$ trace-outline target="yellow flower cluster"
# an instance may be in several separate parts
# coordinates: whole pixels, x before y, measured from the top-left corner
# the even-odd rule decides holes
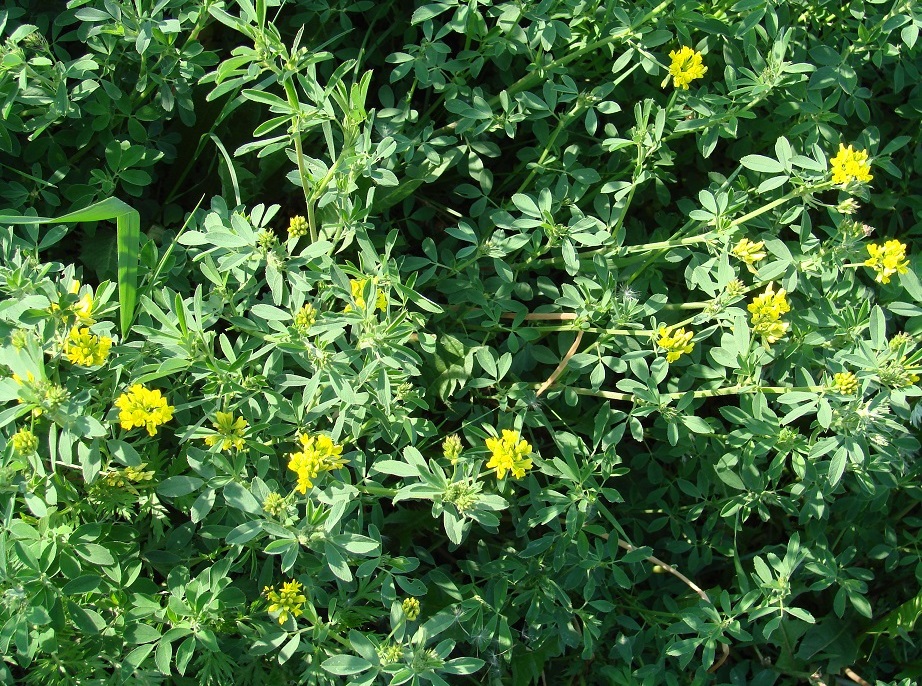
[[[95,304],[93,295],[91,290],[87,290],[76,303],[72,306],[74,314],[80,322],[89,326],[95,323],[95,319],[92,316]],[[70,285],[69,292],[74,295],[78,294],[82,287],[79,281],[73,280]]]
[[[288,231],[290,237],[300,237],[308,235],[309,231],[309,225],[303,216],[298,215],[291,218]]]
[[[844,372],[842,373],[836,373],[833,378],[832,389],[844,395],[853,395],[857,393],[859,388],[859,382],[855,374],[851,372]]]
[[[174,407],[169,405],[158,389],[148,389],[140,384],[134,384],[116,399],[115,406],[120,409],[119,421],[124,429],[129,430],[135,427],[145,427],[150,436],[154,436],[158,426],[164,424],[172,419]]]
[[[27,456],[35,453],[38,447],[38,438],[28,429],[23,428],[16,432],[10,439],[14,452],[21,456]]]
[[[205,443],[209,446],[220,445],[220,450],[229,450],[233,448],[239,450],[243,449],[246,430],[249,424],[243,417],[234,418],[233,412],[225,412],[217,411],[216,420],[213,424],[216,433],[205,437]]]
[[[414,621],[419,617],[420,611],[420,604],[418,599],[412,597],[408,597],[402,601],[402,609],[408,620]]]
[[[781,321],[781,316],[790,311],[790,306],[786,298],[786,292],[783,288],[774,293],[774,284],[769,284],[763,294],[755,297],[749,305],[748,309],[752,316],[752,328],[755,334],[762,336],[770,345],[785,335],[790,325],[786,322]]]
[[[279,624],[284,624],[289,616],[298,617],[303,613],[303,605],[307,599],[301,592],[304,587],[297,581],[292,580],[284,583],[278,593],[272,585],[264,588],[263,592],[270,604],[267,610],[271,613],[278,613],[277,617]]]
[[[366,306],[363,293],[368,279],[364,278],[362,279],[350,279],[350,287],[352,299],[360,310],[364,310]],[[375,304],[376,308],[383,311],[387,305],[387,299],[383,291],[378,290]],[[353,310],[352,305],[347,305],[343,311],[347,313]],[[373,281],[377,284],[377,278]]]
[[[672,363],[677,360],[684,354],[690,354],[694,347],[692,340],[694,333],[690,331],[686,331],[684,327],[676,329],[674,332],[670,333],[666,326],[661,326],[658,331],[657,345],[667,352],[666,361]]]
[[[315,323],[317,311],[312,304],[306,302],[294,316],[294,326],[301,335],[306,335],[311,326]]]
[[[832,181],[837,184],[847,184],[854,180],[863,183],[868,183],[874,178],[870,172],[871,167],[866,150],[857,151],[850,145],[846,148],[841,142],[836,156],[831,159]]]
[[[285,498],[276,492],[270,492],[263,501],[262,507],[265,512],[271,516],[275,517],[279,517],[287,511],[287,504]]]
[[[670,52],[671,63],[669,69],[675,88],[688,89],[688,84],[695,79],[702,78],[708,69],[703,64],[702,54],[689,47],[685,46],[679,50]]]
[[[298,436],[303,450],[290,454],[288,468],[297,474],[298,480],[296,490],[303,494],[313,486],[313,480],[317,478],[320,473],[341,468],[346,462],[342,455],[342,446],[334,443],[328,436],[322,434],[316,435],[302,434]]]
[[[750,271],[754,271],[753,265],[765,258],[767,254],[764,250],[764,241],[753,242],[746,238],[742,238],[734,247],[731,251],[731,253],[746,264]]]
[[[460,437],[456,434],[452,434],[445,439],[442,445],[444,457],[449,460],[451,464],[455,464],[463,451],[462,443]]]
[[[903,274],[908,271],[909,262],[906,258],[906,245],[896,239],[887,241],[883,245],[871,244],[867,246],[870,257],[863,264],[877,272],[875,279],[878,283],[888,284],[891,276],[898,273]]]
[[[72,364],[91,367],[103,364],[108,354],[112,344],[112,339],[106,336],[99,336],[92,334],[88,328],[73,327],[69,333],[64,345],[64,354]]]
[[[110,487],[119,488],[127,488],[136,493],[138,492],[130,486],[131,484],[148,482],[153,480],[155,472],[152,470],[144,470],[148,463],[142,462],[137,467],[131,466],[126,467],[122,470],[116,470],[110,471],[103,475],[104,482]]]
[[[510,430],[502,430],[502,437],[493,437],[486,439],[486,446],[492,455],[486,466],[490,468],[496,468],[497,479],[504,479],[506,472],[510,471],[515,479],[524,477],[526,470],[531,469],[533,465],[530,456],[533,448],[525,441],[521,440],[518,432]]]

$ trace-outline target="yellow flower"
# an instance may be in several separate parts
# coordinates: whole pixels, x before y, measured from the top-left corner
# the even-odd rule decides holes
[[[702,54],[687,46],[677,51],[670,52],[671,64],[669,68],[669,73],[672,78],[674,87],[688,90],[688,84],[695,79],[702,78],[707,71],[707,67],[703,66]]]
[[[855,151],[850,144],[847,149],[841,142],[837,155],[830,161],[832,173],[832,181],[837,184],[847,184],[852,181],[858,181],[864,183],[870,182],[873,178],[870,172],[871,167],[867,150]]]
[[[420,609],[420,604],[418,599],[412,597],[408,597],[402,601],[402,609],[408,620],[413,621],[419,617]]]
[[[317,311],[312,304],[306,302],[294,316],[294,326],[301,335],[306,335],[311,327],[315,323]]]
[[[262,507],[265,512],[271,516],[275,517],[279,517],[287,511],[287,504],[284,498],[279,494],[275,492],[270,492],[263,501]]]
[[[104,483],[108,486],[114,488],[123,488],[129,492],[138,495],[138,491],[134,488],[132,484],[152,481],[155,473],[153,470],[144,470],[148,463],[142,462],[137,467],[131,466],[106,472],[102,476]]]
[[[445,439],[442,445],[444,457],[449,460],[452,465],[456,463],[463,450],[461,439],[457,434],[452,434]]]
[[[29,430],[23,428],[16,432],[10,439],[13,449],[19,456],[27,456],[35,453],[38,447],[38,438]]]
[[[906,258],[906,245],[898,240],[888,240],[881,246],[873,243],[867,246],[870,257],[863,264],[877,272],[875,281],[885,284],[889,283],[891,276],[898,273],[903,274],[908,271],[909,262]]]
[[[753,332],[761,336],[769,343],[774,343],[786,334],[789,324],[780,320],[782,315],[790,311],[790,306],[786,298],[786,292],[783,288],[774,293],[774,284],[769,284],[763,294],[755,297],[747,309],[752,315],[752,324]]]
[[[149,390],[140,384],[134,384],[115,401],[115,406],[121,410],[119,418],[122,427],[127,430],[137,427],[145,427],[151,437],[155,435],[157,427],[171,420],[174,407],[169,405],[158,389]]]
[[[271,613],[278,613],[277,617],[279,624],[284,624],[290,615],[296,618],[300,616],[303,612],[302,606],[307,600],[306,596],[301,593],[303,587],[299,582],[292,580],[283,584],[280,592],[275,591],[274,586],[265,587],[263,592],[270,604],[267,610]]]
[[[486,439],[486,448],[491,451],[492,455],[486,466],[490,468],[496,468],[497,479],[503,479],[507,471],[511,472],[514,478],[522,478],[527,470],[532,468],[532,461],[529,457],[532,451],[531,447],[526,441],[521,440],[518,432],[510,430],[502,430],[502,438],[494,437]]]
[[[155,472],[152,470],[147,470],[143,469],[147,466],[147,462],[142,462],[137,467],[131,466],[125,467],[124,472],[125,477],[131,482],[138,483],[149,481],[153,479]]]
[[[403,659],[404,651],[402,646],[398,644],[384,643],[376,651],[379,658],[383,664],[387,665]]]
[[[851,372],[844,372],[842,373],[836,373],[833,378],[832,389],[844,395],[852,395],[856,394],[859,388],[859,383],[855,374]]]
[[[368,278],[361,279],[350,279],[350,288],[352,298],[358,308],[364,310],[366,305],[363,294]],[[383,311],[387,305],[387,299],[383,291],[378,289],[376,299],[376,308]],[[352,305],[347,305],[343,311],[347,313],[352,311]],[[376,277],[372,282],[377,284]]]
[[[205,441],[208,446],[220,445],[220,450],[228,450],[232,448],[239,450],[243,449],[245,434],[248,424],[243,417],[234,418],[233,412],[225,412],[217,411],[216,416],[216,421],[212,423],[217,433],[205,437]]]
[[[694,347],[692,340],[694,333],[690,331],[686,331],[684,327],[676,329],[671,335],[666,326],[661,326],[657,332],[659,337],[656,342],[658,346],[667,352],[666,361],[672,363],[677,360],[684,354],[690,354]]]
[[[308,235],[309,231],[309,225],[303,216],[298,215],[291,218],[288,230],[290,237],[300,237]]]
[[[92,293],[86,292],[73,307],[74,312],[79,320],[83,323],[89,325],[91,325],[96,322],[92,315],[94,307],[94,299]]]
[[[743,238],[734,246],[731,253],[746,264],[750,271],[755,271],[752,267],[755,263],[760,261],[768,255],[764,250],[764,241],[752,242],[747,238]]]
[[[64,344],[64,352],[69,361],[74,364],[84,366],[95,366],[103,364],[108,354],[112,344],[112,339],[105,336],[98,336],[91,334],[89,329],[74,327],[70,332]]]
[[[296,490],[303,494],[313,486],[313,480],[317,478],[320,473],[341,468],[346,462],[342,455],[342,446],[334,443],[328,436],[322,434],[312,435],[303,433],[298,436],[303,450],[290,454],[288,469],[297,473],[298,481]]]

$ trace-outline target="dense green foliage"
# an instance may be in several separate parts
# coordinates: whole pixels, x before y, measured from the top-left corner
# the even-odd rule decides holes
[[[63,11],[40,0],[7,0],[0,14],[0,404],[0,678],[21,684],[756,684],[913,683],[922,673],[917,627],[922,611],[922,488],[918,438],[922,324],[917,238],[922,231],[922,10],[912,0],[537,0],[71,0]]]

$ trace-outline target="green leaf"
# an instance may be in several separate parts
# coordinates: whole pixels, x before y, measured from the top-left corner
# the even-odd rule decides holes
[[[79,595],[91,592],[99,588],[102,582],[102,578],[98,575],[88,574],[76,578],[70,581],[62,587],[61,592],[65,595]]]
[[[95,565],[110,566],[115,564],[115,560],[109,550],[101,545],[90,543],[73,545],[73,549],[79,556]]]
[[[174,476],[166,479],[159,484],[156,489],[159,494],[166,497],[179,497],[193,493],[201,487],[205,482],[201,478],[189,476]]]
[[[262,530],[261,522],[256,521],[250,521],[239,525],[230,531],[227,535],[225,540],[230,545],[243,545],[257,536]]]
[[[404,462],[393,460],[378,460],[372,466],[372,470],[376,472],[401,477],[419,477],[419,472],[416,468]]]
[[[160,632],[153,627],[142,623],[135,623],[126,627],[123,634],[124,639],[130,643],[139,644],[149,643],[160,640],[161,636]]]
[[[171,674],[172,649],[172,644],[167,641],[161,640],[157,647],[155,654],[155,663],[161,674],[168,676]]]
[[[81,632],[90,635],[94,635],[100,633],[106,626],[105,619],[97,612],[89,608],[80,607],[75,603],[71,601],[67,603],[69,615],[71,619]]]
[[[324,661],[321,665],[322,669],[328,672],[339,676],[343,676],[360,673],[370,668],[371,664],[369,661],[357,656],[347,655],[336,655]]]
[[[234,508],[253,514],[260,514],[262,511],[261,503],[242,485],[235,482],[230,482],[223,488],[223,496],[228,505]]]
[[[745,168],[762,173],[777,174],[784,173],[785,167],[780,163],[772,158],[760,155],[746,155],[739,161]]]

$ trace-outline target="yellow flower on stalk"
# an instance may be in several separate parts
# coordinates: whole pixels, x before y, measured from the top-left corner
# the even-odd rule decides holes
[[[131,485],[137,483],[143,483],[152,481],[155,474],[155,470],[145,470],[147,463],[143,462],[136,466],[128,466],[121,470],[116,469],[103,474],[103,479],[106,485],[115,488],[123,488],[136,495],[139,492]]]
[[[92,316],[95,304],[93,296],[91,292],[87,292],[73,305],[73,310],[80,322],[89,325],[95,324],[95,320]]]
[[[313,435],[303,433],[298,436],[303,450],[290,454],[288,468],[297,474],[298,482],[296,490],[304,495],[313,485],[313,481],[323,472],[330,471],[343,467],[346,463],[342,455],[342,446],[334,443],[328,436],[321,434]]]
[[[305,303],[294,316],[294,325],[300,335],[306,335],[315,322],[317,313],[316,308],[310,303]]]
[[[673,80],[674,87],[688,90],[688,84],[695,79],[702,78],[708,69],[703,64],[702,54],[689,47],[685,46],[676,51],[671,51],[669,55],[671,62],[669,69],[669,75],[663,83],[665,87],[670,75]]]
[[[859,388],[859,382],[855,374],[851,372],[844,372],[840,373],[836,373],[833,378],[832,389],[841,394],[846,395],[853,395],[857,393]]]
[[[502,430],[502,437],[492,437],[486,439],[486,446],[492,455],[486,466],[490,468],[495,468],[497,478],[501,480],[505,477],[506,472],[510,471],[515,479],[524,477],[526,470],[531,469],[533,465],[530,456],[533,448],[525,441],[521,440],[518,432],[510,430]]]
[[[364,310],[366,305],[363,293],[368,279],[364,278],[362,279],[350,279],[350,287],[352,299],[360,310]],[[383,311],[387,305],[387,299],[383,291],[378,290],[376,298],[376,308]],[[345,314],[353,310],[352,305],[347,305],[344,309]],[[373,282],[377,283],[376,277]]]
[[[112,338],[91,334],[89,328],[83,328],[73,327],[64,343],[64,354],[72,364],[91,367],[103,364],[107,357],[112,344]]]
[[[890,277],[895,274],[905,274],[908,270],[909,263],[906,257],[906,245],[896,239],[887,241],[883,245],[871,244],[867,246],[870,256],[863,264],[877,272],[875,280],[880,283],[886,284],[890,282]]]
[[[462,443],[460,437],[456,434],[452,434],[445,439],[442,445],[444,457],[449,460],[451,464],[455,465],[463,450]]]
[[[270,492],[265,498],[262,505],[264,511],[271,516],[278,518],[287,511],[287,504],[285,498],[276,492]]]
[[[290,237],[300,237],[308,235],[309,231],[309,225],[303,216],[298,215],[291,218],[288,231]]]
[[[869,183],[873,178],[870,171],[871,167],[866,150],[856,151],[851,144],[847,147],[840,143],[839,151],[830,161],[833,182],[837,184],[847,184],[854,180],[863,183]]]
[[[174,407],[169,405],[159,389],[148,389],[140,384],[133,384],[127,391],[121,394],[114,404],[120,409],[119,421],[124,429],[129,430],[135,427],[145,427],[150,436],[154,436],[158,426],[164,424],[172,419]]]
[[[21,456],[28,456],[34,454],[38,447],[38,440],[31,430],[23,428],[16,432],[10,439],[14,452]]]
[[[420,604],[418,598],[408,597],[403,600],[401,605],[404,613],[409,621],[414,621],[419,617],[420,611]]]
[[[782,289],[774,293],[774,284],[769,284],[764,293],[754,298],[753,302],[749,304],[748,309],[752,316],[752,328],[754,333],[761,336],[770,344],[775,342],[786,334],[789,324],[780,320],[781,316],[791,310],[786,297],[786,291]]]
[[[670,334],[666,326],[661,326],[657,332],[659,337],[656,342],[658,346],[667,352],[666,361],[672,363],[677,360],[684,354],[690,354],[694,347],[692,340],[694,333],[690,331],[686,331],[684,327],[677,329]]]
[[[216,421],[212,423],[217,433],[204,437],[205,443],[209,446],[220,445],[220,450],[229,450],[233,448],[240,451],[244,445],[245,433],[249,423],[242,417],[234,418],[233,412],[225,412],[217,411],[216,416]]]
[[[307,600],[306,596],[301,593],[303,586],[297,581],[292,580],[284,583],[278,593],[272,585],[264,588],[263,592],[270,604],[268,608],[269,613],[278,613],[277,617],[279,624],[284,624],[290,615],[296,618],[303,613],[303,605]]]
[[[755,271],[753,265],[765,258],[767,254],[764,250],[764,241],[753,242],[746,238],[742,238],[733,248],[731,251],[733,255],[745,263],[750,271]]]

